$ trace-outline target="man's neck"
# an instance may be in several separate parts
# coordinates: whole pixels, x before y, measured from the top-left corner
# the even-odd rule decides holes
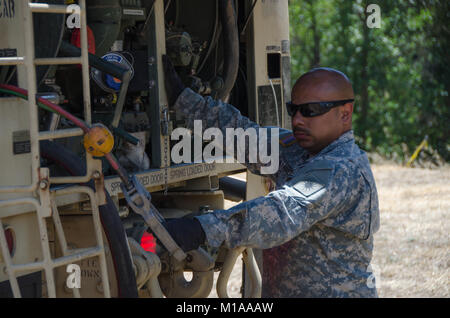
[[[315,156],[321,152],[322,150],[326,148],[331,144],[337,140],[346,133],[352,130],[351,127],[342,132],[341,134],[329,142],[318,149],[306,149],[308,153],[308,158],[311,158]]]

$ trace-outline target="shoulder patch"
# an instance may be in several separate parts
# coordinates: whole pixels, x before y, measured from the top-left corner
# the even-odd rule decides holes
[[[283,147],[287,147],[292,145],[297,142],[293,134],[291,133],[288,134],[285,134],[280,136],[279,142]]]
[[[294,189],[301,193],[303,196],[308,197],[316,193],[324,188],[324,185],[318,182],[310,181],[300,181],[294,185]]]
[[[308,197],[315,195],[319,196],[328,185],[332,172],[332,166],[327,162],[320,161],[313,164],[305,171],[299,175],[291,181],[293,185],[292,187],[302,195]]]

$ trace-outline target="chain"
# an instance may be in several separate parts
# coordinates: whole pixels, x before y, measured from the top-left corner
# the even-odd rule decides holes
[[[164,154],[164,159],[163,157],[164,163],[164,177],[165,181],[164,188],[164,195],[167,195],[168,189],[168,171],[169,165],[168,158],[169,128],[168,108],[163,109],[163,122]]]
[[[170,139],[166,136],[165,138],[164,136],[164,163],[165,161],[164,176],[165,181],[164,190],[164,195],[167,195],[168,189],[168,165],[169,167],[168,158],[168,139]]]

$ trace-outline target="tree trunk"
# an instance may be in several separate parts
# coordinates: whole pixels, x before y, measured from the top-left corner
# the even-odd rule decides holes
[[[365,11],[366,6],[364,6],[364,12],[361,17],[362,18],[363,38],[361,54],[361,66],[360,79],[361,83],[360,88],[360,94],[361,98],[360,103],[360,107],[358,119],[359,135],[365,143],[366,140],[367,120],[369,109],[369,100],[368,91],[369,87],[368,68],[368,57],[370,42],[370,29],[366,26],[367,14]]]
[[[309,1],[312,23],[311,27],[313,34],[313,43],[314,41],[313,53],[312,62],[311,60],[310,68],[315,68],[320,66],[320,44],[321,36],[319,30],[318,32],[316,17],[316,11],[315,7],[314,2]]]

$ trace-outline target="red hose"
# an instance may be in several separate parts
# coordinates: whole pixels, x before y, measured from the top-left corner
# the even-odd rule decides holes
[[[88,133],[89,131],[89,127],[80,119],[65,110],[61,107],[47,100],[37,97],[38,101],[56,112],[62,116],[73,122],[76,126],[82,129],[84,133]],[[15,86],[4,84],[0,84],[0,88],[6,89],[21,94],[25,96],[28,96],[28,91],[24,89]]]
[[[37,97],[37,100],[54,111],[72,122],[78,127],[82,129],[85,134],[90,131],[90,127],[83,121],[62,108],[62,107],[42,98]],[[104,155],[105,157],[112,167],[117,173],[124,183],[128,186],[129,182],[126,173],[112,154],[108,153]],[[28,91],[24,89],[11,85],[4,84],[0,84],[0,88],[8,90],[20,94],[24,96],[28,96]]]

